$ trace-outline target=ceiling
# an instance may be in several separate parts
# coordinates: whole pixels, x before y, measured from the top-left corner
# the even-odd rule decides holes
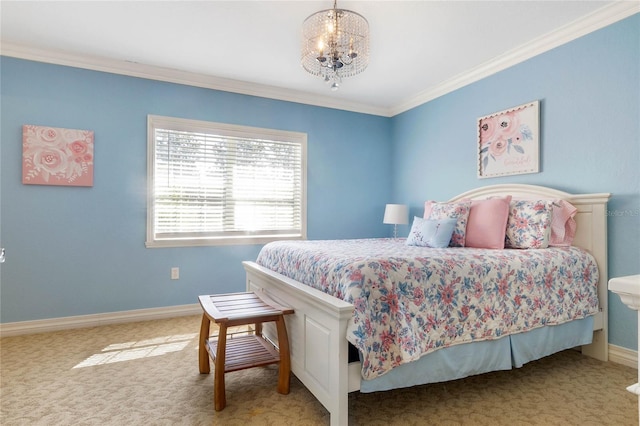
[[[338,1],[338,7],[358,12],[369,21],[371,36],[369,67],[361,74],[344,79],[340,89],[333,93],[320,79],[305,72],[300,65],[300,35],[302,21],[314,12],[332,7],[332,1],[9,1],[3,0],[0,5],[2,50],[4,55],[153,78],[376,114],[391,116],[639,11],[638,1]]]

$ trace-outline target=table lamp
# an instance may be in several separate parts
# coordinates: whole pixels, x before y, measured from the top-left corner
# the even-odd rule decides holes
[[[407,205],[397,204],[386,204],[383,222],[385,224],[394,224],[394,239],[397,238],[397,225],[401,224],[402,225],[408,224],[408,209]]]

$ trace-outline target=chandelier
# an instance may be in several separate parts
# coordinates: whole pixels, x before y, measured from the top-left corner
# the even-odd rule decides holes
[[[302,47],[301,60],[303,68],[312,75],[319,76],[335,91],[341,84],[342,78],[356,75],[365,70],[369,60],[369,28],[367,20],[359,14],[351,11],[337,8],[337,0],[334,0],[333,9],[324,10],[314,13],[304,21],[302,29]]]

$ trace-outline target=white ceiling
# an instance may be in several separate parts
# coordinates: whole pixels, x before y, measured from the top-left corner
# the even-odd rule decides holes
[[[345,79],[338,92],[331,92],[321,79],[305,72],[300,65],[300,30],[305,18],[318,10],[332,8],[331,1],[31,1],[3,1],[0,8],[1,20],[2,55],[12,56],[192,84],[383,115],[393,115],[639,11],[639,1],[398,1],[338,1],[338,7],[358,12],[369,21],[371,38],[369,67],[362,74]]]

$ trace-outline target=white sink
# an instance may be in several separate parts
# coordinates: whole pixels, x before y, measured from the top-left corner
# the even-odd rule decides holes
[[[638,341],[640,346],[640,275],[634,275],[609,279],[608,289],[620,296],[622,302],[631,308],[638,311],[639,333]],[[639,382],[626,388],[628,391],[638,396],[639,400],[639,414],[640,412],[640,379]],[[639,361],[639,375],[640,373],[640,358]]]
[[[621,299],[621,301],[631,308],[636,310],[640,310],[640,275],[634,275],[630,276],[627,276],[609,279],[608,286],[609,290],[619,295]]]

